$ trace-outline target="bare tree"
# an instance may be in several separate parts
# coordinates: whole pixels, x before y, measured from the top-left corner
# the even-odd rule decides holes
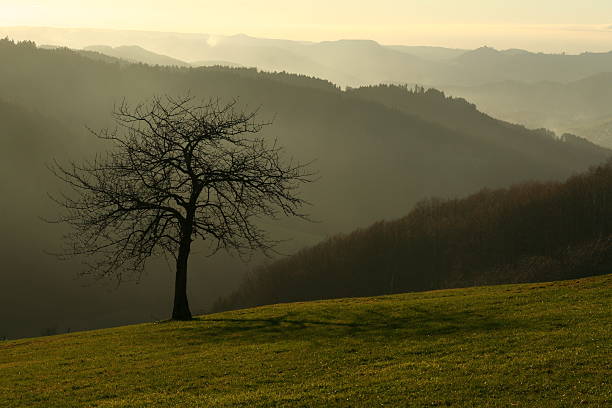
[[[65,210],[55,222],[68,223],[72,228],[66,236],[63,257],[90,255],[87,272],[97,277],[116,277],[120,283],[126,272],[141,275],[150,256],[169,254],[176,260],[175,294],[172,318],[178,320],[192,319],[186,292],[188,264],[192,242],[197,239],[206,240],[212,255],[221,249],[234,250],[241,254],[255,250],[270,250],[275,244],[258,225],[257,218],[283,215],[305,217],[299,210],[305,203],[297,194],[298,185],[312,180],[305,165],[281,158],[283,151],[275,142],[269,143],[259,134],[267,124],[256,121],[256,111],[247,113],[238,109],[237,103],[222,104],[217,100],[202,102],[188,96],[179,98],[157,96],[147,103],[132,108],[124,102],[113,113],[117,126],[115,130],[104,130],[92,133],[99,138],[112,143],[112,149],[85,162],[62,165],[56,162],[50,167],[54,174],[70,186],[70,193],[52,198]]]

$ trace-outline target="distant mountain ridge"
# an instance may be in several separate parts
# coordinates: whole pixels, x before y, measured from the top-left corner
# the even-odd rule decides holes
[[[206,34],[187,34],[154,32],[36,28],[6,28],[0,28],[0,37],[7,36],[16,39],[27,39],[42,43],[62,44],[74,48],[80,48],[94,44],[104,44],[108,46],[122,46],[126,44],[133,44],[159,54],[190,63],[197,61],[226,61],[267,71],[282,71],[324,78],[342,86],[352,86],[373,85],[381,83],[402,83],[436,86],[471,86],[509,80],[531,82],[547,80],[569,82],[603,72],[612,72],[612,53],[587,53],[575,55],[536,53],[514,49],[499,51],[489,47],[484,47],[474,50],[456,50],[438,47],[385,46],[370,40],[350,40],[328,41],[320,43],[256,38],[245,35],[221,36]]]
[[[203,61],[196,61],[191,63],[191,66],[196,67],[212,67],[217,66],[235,68],[239,68],[244,67],[243,65],[228,61],[216,60],[205,60]]]
[[[144,63],[151,65],[175,66],[184,67],[190,66],[190,64],[180,60],[149,51],[139,46],[134,45],[130,46],[125,46],[113,47],[102,45],[97,45],[93,46],[88,46],[83,49],[87,51],[92,51],[133,62]]]
[[[122,46],[114,47],[103,45],[86,46],[82,49],[74,49],[72,50],[80,54],[96,60],[102,60],[108,62],[142,63],[154,66],[158,65],[163,66],[186,67],[198,67],[202,66],[207,67],[218,66],[238,68],[244,66],[228,61],[215,60],[203,61],[197,61],[192,63],[188,63],[168,56],[155,53],[138,46]],[[66,47],[44,44],[37,47],[44,50],[54,50]]]
[[[415,56],[426,60],[437,61],[446,61],[460,56],[469,51],[465,49],[459,49],[431,46],[413,46],[399,45],[395,46],[388,46],[388,48]]]

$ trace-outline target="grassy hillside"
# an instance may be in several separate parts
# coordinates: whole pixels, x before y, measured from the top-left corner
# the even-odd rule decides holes
[[[488,287],[390,296],[280,305],[206,316],[192,322],[148,324],[0,343],[0,405],[4,407],[306,407],[443,406],[466,407],[559,407],[580,406],[603,407],[612,400],[609,378],[612,319],[612,274],[602,277],[551,283]]]

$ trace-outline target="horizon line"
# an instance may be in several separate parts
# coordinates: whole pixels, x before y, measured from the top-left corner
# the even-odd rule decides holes
[[[329,42],[354,41],[373,42],[384,47],[402,46],[411,47],[423,47],[470,51],[486,48],[490,48],[501,52],[511,50],[520,50],[535,54],[565,55],[602,54],[612,52],[612,46],[606,51],[545,51],[524,47],[499,47],[491,46],[486,43],[476,47],[457,47],[435,43],[414,43],[384,42],[365,37],[340,37],[335,39],[313,40],[304,40],[275,36],[255,35],[244,32],[237,32],[233,34],[219,34],[210,32],[182,31],[169,31],[134,28],[117,28],[86,26],[42,25],[24,25],[4,24],[0,21],[0,29],[39,29],[97,31],[105,32],[126,32],[156,34],[166,34],[192,36],[222,37],[229,38],[242,36],[253,39],[262,40],[285,41],[306,44],[319,44]],[[581,24],[577,25],[559,24],[465,24],[456,23],[448,24],[440,23],[438,24],[416,24],[424,27],[447,26],[511,27],[520,28],[562,28],[566,31],[585,31],[608,32],[612,35],[612,25],[602,24]],[[586,27],[599,27],[598,30],[585,30]]]

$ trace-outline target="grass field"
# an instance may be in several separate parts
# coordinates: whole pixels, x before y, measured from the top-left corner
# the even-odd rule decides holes
[[[39,338],[0,342],[0,407],[422,407],[442,406],[463,407],[603,407],[612,405],[612,275],[574,281],[475,288],[400,295],[279,305],[206,316],[191,322],[147,324]]]

